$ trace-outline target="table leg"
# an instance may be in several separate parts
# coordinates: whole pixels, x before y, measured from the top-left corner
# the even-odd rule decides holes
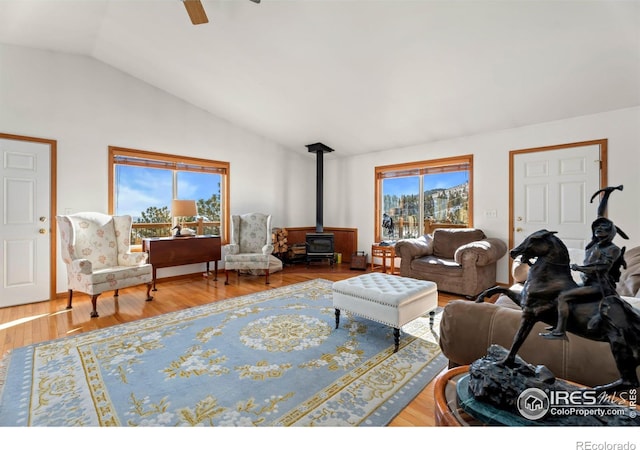
[[[400,329],[398,328],[394,328],[394,342],[395,346],[394,349],[394,353],[398,351],[399,347],[399,343]]]

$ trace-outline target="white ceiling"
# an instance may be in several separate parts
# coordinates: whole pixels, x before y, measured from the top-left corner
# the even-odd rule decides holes
[[[181,98],[220,117],[305,154],[305,145],[320,141],[336,150],[334,156],[364,153],[624,108],[640,105],[640,1],[566,1],[296,0],[263,0],[259,5],[248,0],[202,0],[210,23],[193,26],[180,0],[0,0],[0,42],[88,55]]]

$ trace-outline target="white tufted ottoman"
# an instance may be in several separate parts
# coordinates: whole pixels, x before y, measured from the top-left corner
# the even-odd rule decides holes
[[[429,312],[430,316],[430,325],[433,326],[435,311],[438,305],[437,285],[433,282],[381,273],[369,273],[333,283],[333,304],[335,311],[336,330],[339,326],[340,311],[344,310],[359,316],[388,325],[394,328],[395,353],[398,349],[400,328],[407,323]]]

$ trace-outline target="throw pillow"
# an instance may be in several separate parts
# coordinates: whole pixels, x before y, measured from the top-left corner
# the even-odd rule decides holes
[[[485,235],[481,230],[469,228],[456,229],[454,228],[444,228],[440,229],[436,229],[433,234],[433,254],[437,257],[447,259],[453,259],[455,252],[460,246],[476,241],[484,239]]]

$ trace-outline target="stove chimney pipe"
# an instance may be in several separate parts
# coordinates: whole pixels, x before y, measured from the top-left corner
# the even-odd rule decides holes
[[[310,153],[316,153],[316,161],[317,159],[316,168],[316,232],[323,232],[323,154],[326,153],[333,152],[333,149],[321,143],[306,145]]]

